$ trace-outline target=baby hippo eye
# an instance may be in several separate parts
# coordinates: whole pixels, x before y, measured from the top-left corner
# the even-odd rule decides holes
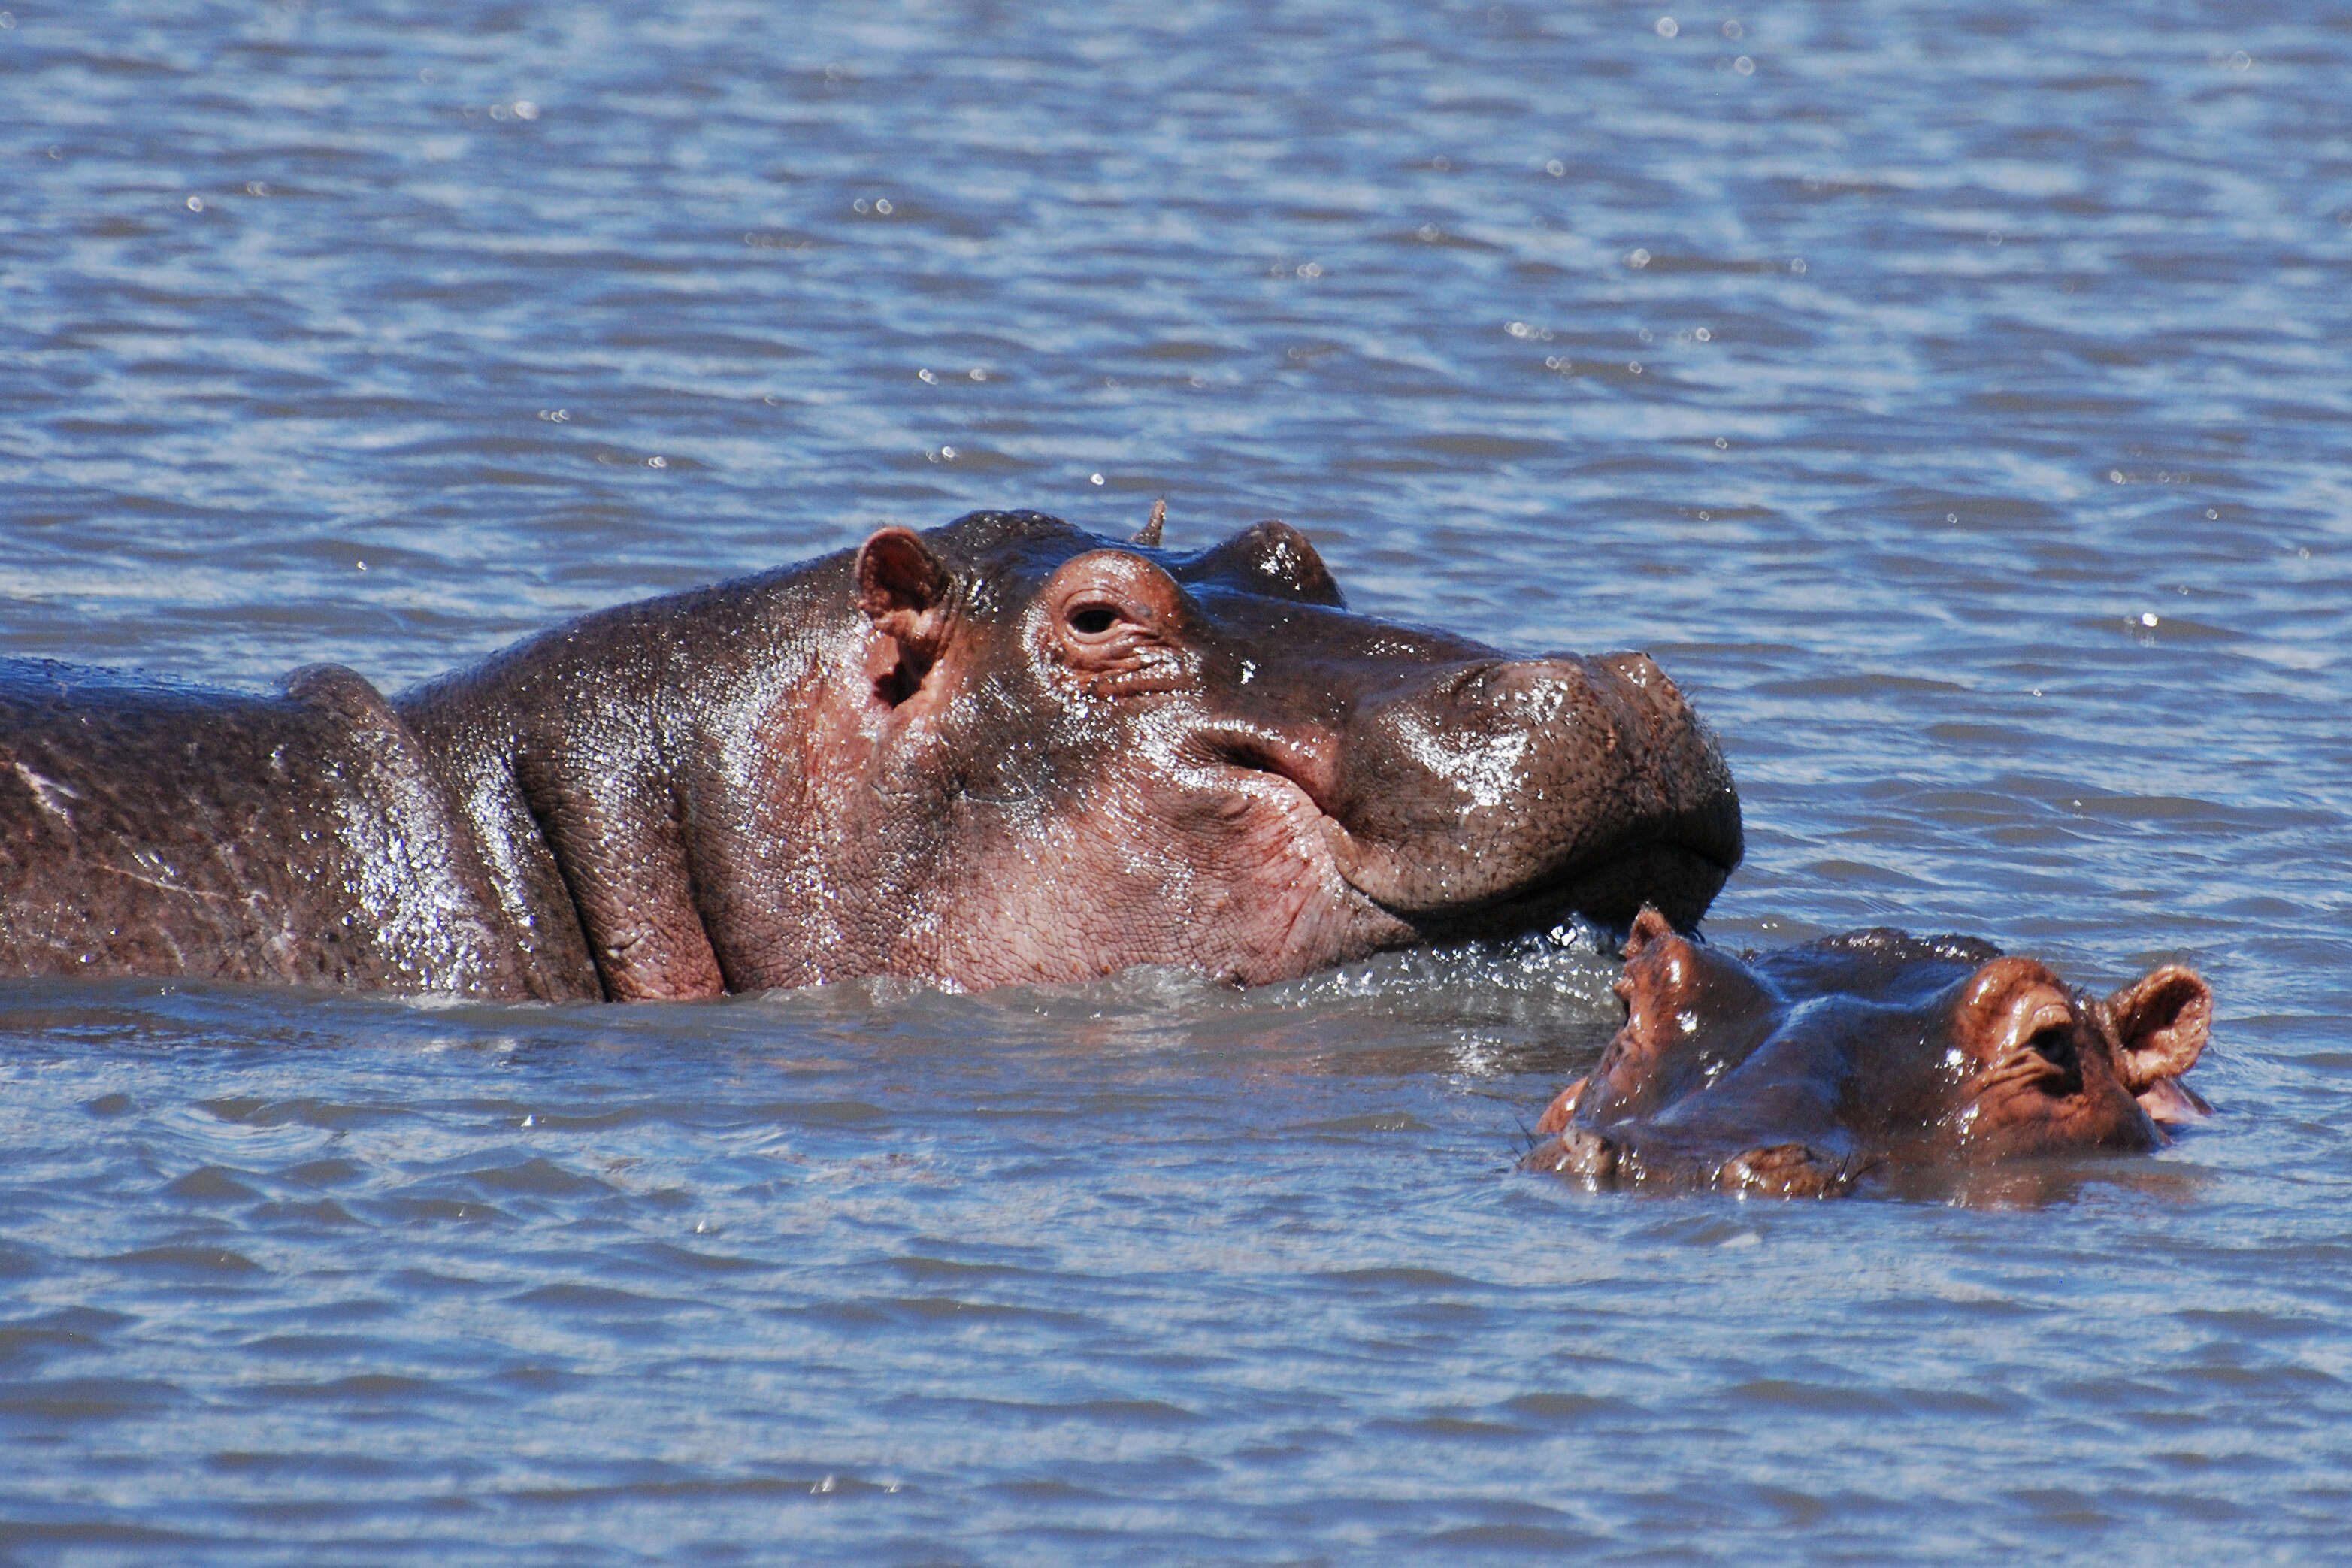
[[[2070,1069],[2075,1065],[2076,1056],[2074,1032],[2070,1025],[2054,1025],[2036,1031],[2027,1041],[2028,1047],[2061,1069]]]
[[[1072,629],[1083,636],[1098,637],[1109,632],[1121,619],[1118,610],[1111,605],[1097,603],[1085,605],[1072,610],[1068,616],[1068,623]]]

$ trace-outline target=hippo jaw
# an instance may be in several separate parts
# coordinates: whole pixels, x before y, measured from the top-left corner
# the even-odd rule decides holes
[[[1642,654],[1615,654],[1598,658],[1474,659],[1436,671],[1417,688],[1362,705],[1309,743],[1261,732],[1226,749],[1235,761],[1286,778],[1314,809],[1336,873],[1363,899],[1431,941],[1543,929],[1572,913],[1622,926],[1645,904],[1661,909],[1676,927],[1693,927],[1743,855],[1738,795],[1718,746],[1662,670]]]
[[[1579,913],[1603,924],[1622,924],[1644,903],[1659,908],[1672,923],[1686,929],[1695,926],[1739,861],[1740,852],[1736,825],[1728,834],[1709,818],[1659,822],[1647,833],[1619,839],[1512,881],[1475,873],[1483,868],[1468,859],[1471,874],[1455,880],[1414,866],[1410,853],[1351,833],[1339,818],[1325,816],[1321,822],[1339,875],[1367,900],[1434,941],[1545,928]]]

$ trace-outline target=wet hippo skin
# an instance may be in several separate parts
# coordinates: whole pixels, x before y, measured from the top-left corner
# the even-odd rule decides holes
[[[1131,542],[1099,538],[1038,513],[978,513],[928,533],[885,528],[853,552],[590,616],[389,700],[348,669],[298,671],[275,696],[205,689],[47,662],[0,663],[0,973],[170,975],[551,999],[690,997],[888,973],[964,987],[1084,978],[1143,962],[1194,966],[1241,983],[1268,982],[1388,947],[1549,924],[1573,910],[1622,923],[1645,900],[1694,923],[1740,856],[1738,804],[1718,749],[1666,677],[1640,654],[1511,660],[1474,641],[1356,616],[1304,536],[1270,521],[1192,554],[1160,549],[1159,516]]]
[[[1654,910],[1644,910],[1631,926],[1619,991],[1629,1015],[1591,1074],[1561,1092],[1546,1110],[1523,1168],[1562,1174],[1590,1186],[1707,1189],[1783,1196],[1832,1196],[1923,1172],[1979,1169],[2047,1154],[2151,1151],[2168,1141],[2160,1124],[2199,1120],[2210,1109],[2179,1081],[2204,1048],[2212,1011],[2210,988],[2191,971],[2168,964],[2104,999],[2069,986],[2042,964],[1963,937],[1916,939],[1888,930],[1866,931],[1742,959],[1684,939]]]

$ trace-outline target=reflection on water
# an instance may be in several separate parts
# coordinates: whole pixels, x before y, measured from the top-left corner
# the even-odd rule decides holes
[[[1166,494],[1175,546],[1276,514],[1308,530],[1359,607],[1528,648],[1648,648],[1721,731],[1747,801],[1750,856],[1710,921],[1717,941],[1769,946],[1868,923],[1974,931],[2098,987],[2179,957],[2216,984],[2217,1040],[2197,1079],[2224,1114],[2155,1158],[2017,1171],[1833,1206],[1597,1197],[1508,1173],[1528,1122],[1614,1026],[1609,965],[1586,940],[1397,957],[1255,994],[1162,972],[969,998],[878,985],[679,1007],[537,1010],[115,984],[0,985],[0,1555],[29,1562],[1255,1561],[1778,1557],[2161,1560],[2321,1555],[2346,1515],[2347,958],[2346,281],[2352,232],[2336,134],[2352,39],[2323,16],[2135,5],[2044,14],[1979,0],[1682,11],[1375,4],[564,7],[13,4],[0,30],[0,649],[248,681],[330,658],[396,688],[582,609],[853,544],[873,527],[1021,504],[1126,533]]]

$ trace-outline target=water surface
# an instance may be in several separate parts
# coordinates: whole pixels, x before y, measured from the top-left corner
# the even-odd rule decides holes
[[[10,2],[0,49],[0,648],[246,683],[331,658],[394,689],[581,610],[852,545],[874,527],[1025,505],[1121,531],[1166,494],[1180,547],[1273,514],[1307,529],[1360,607],[1522,647],[1653,651],[1721,731],[1746,800],[1751,853],[1709,921],[1717,941],[1765,946],[1866,923],[1976,932],[2103,987],[2178,957],[2210,976],[2221,1005],[2202,1084],[2225,1116],[2162,1155],[1951,1201],[1816,1205],[1584,1196],[1507,1172],[1528,1119],[1614,1026],[1607,962],[1585,938],[1387,960],[1249,994],[1171,973],[968,998],[882,985],[659,1008],[508,1008],[128,983],[0,984],[0,1558],[26,1563],[1432,1561],[2314,1560],[2352,1522],[2352,943],[2347,943],[2352,611],[2350,26],[2291,6],[1776,4],[1750,10],[1355,4],[517,5]]]

